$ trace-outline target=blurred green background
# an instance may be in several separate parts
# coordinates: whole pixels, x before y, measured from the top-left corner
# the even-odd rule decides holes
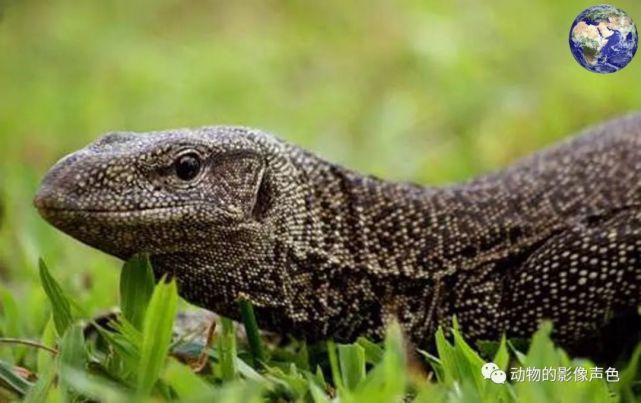
[[[48,306],[38,283],[36,264],[39,255],[47,259],[53,273],[90,313],[96,313],[116,303],[119,263],[66,237],[41,221],[30,201],[44,171],[59,158],[111,130],[148,130],[214,124],[238,124],[262,128],[354,169],[388,178],[442,185],[506,165],[516,159],[594,123],[632,111],[641,106],[641,61],[639,57],[618,74],[600,75],[587,72],[574,61],[568,48],[568,32],[574,17],[594,2],[549,0],[367,1],[189,1],[170,0],[126,1],[0,1],[0,189],[4,206],[0,226],[0,310],[0,336],[38,336],[45,322]],[[641,2],[629,0],[615,3],[641,22]],[[0,358],[17,352],[0,348]]]

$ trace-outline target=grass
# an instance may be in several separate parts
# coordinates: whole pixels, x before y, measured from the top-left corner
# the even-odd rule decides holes
[[[295,342],[285,348],[275,348],[257,337],[248,305],[242,305],[248,340],[235,340],[234,323],[218,322],[214,339],[203,357],[199,346],[171,341],[168,357],[190,353],[194,359],[188,366],[173,358],[153,357],[163,351],[164,338],[144,341],[145,323],[154,310],[149,307],[155,290],[143,270],[125,270],[117,277],[118,261],[58,233],[39,218],[30,201],[45,171],[59,158],[111,130],[140,130],[232,123],[264,128],[340,164],[382,177],[431,184],[449,183],[500,167],[587,126],[641,108],[639,55],[620,73],[602,76],[584,71],[571,57],[566,38],[574,17],[591,4],[581,0],[492,1],[488,2],[427,0],[347,2],[340,0],[313,2],[247,0],[239,2],[156,0],[93,2],[58,0],[51,2],[0,0],[0,214],[0,338],[38,342],[58,352],[16,343],[0,343],[0,365],[5,393],[18,397],[28,392],[32,401],[95,396],[106,402],[151,394],[155,400],[177,397],[198,401],[197,391],[229,401],[285,396],[321,400],[329,396],[362,401],[410,393],[429,401],[515,400],[599,400],[609,391],[630,402],[635,391],[637,353],[628,357],[617,369],[630,368],[619,383],[493,385],[480,378],[475,350],[487,361],[498,351],[508,351],[510,367],[526,362],[546,366],[573,361],[551,345],[543,327],[530,347],[471,346],[471,352],[461,340],[441,340],[438,354],[420,357],[435,367],[431,381],[407,367],[398,333],[393,327],[384,346],[360,340],[357,344],[308,346]],[[82,340],[87,322],[110,311],[117,304],[127,322]],[[616,5],[641,22],[641,2],[621,0]],[[37,263],[42,256],[51,267],[51,275]],[[149,378],[136,378],[143,365]],[[188,304],[178,299],[178,311]]]
[[[312,346],[296,341],[275,347],[261,339],[251,304],[239,300],[243,315],[246,338],[238,339],[234,321],[219,317],[220,331],[210,332],[203,343],[188,337],[172,337],[179,298],[175,280],[163,278],[155,285],[149,260],[144,256],[138,256],[125,263],[121,272],[120,311],[106,323],[99,323],[83,313],[80,305],[69,296],[51,275],[45,263],[40,261],[41,284],[47,294],[50,319],[39,341],[1,338],[0,342],[27,348],[20,361],[37,363],[29,368],[19,367],[5,360],[0,361],[0,399],[33,402],[101,401],[108,402],[173,401],[195,402],[201,401],[242,402],[260,401],[351,402],[389,402],[410,399],[419,402],[527,402],[556,401],[573,402],[634,400],[638,382],[638,360],[641,353],[641,344],[620,373],[618,382],[608,382],[605,378],[582,382],[519,381],[496,384],[483,377],[482,366],[489,360],[508,373],[529,368],[584,368],[588,375],[596,365],[588,361],[572,359],[550,341],[551,325],[545,322],[533,337],[527,353],[519,351],[504,339],[484,348],[482,355],[462,337],[455,322],[449,339],[440,328],[436,334],[436,356],[421,350],[409,350],[398,323],[391,323],[383,344],[376,344],[362,338],[351,344],[339,344],[329,341]]]

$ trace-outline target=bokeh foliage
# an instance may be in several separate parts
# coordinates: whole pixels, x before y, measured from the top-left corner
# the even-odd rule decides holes
[[[37,254],[43,254],[53,263],[64,261],[79,288],[94,282],[92,266],[109,264],[100,254],[82,250],[72,243],[73,255],[82,254],[83,267],[68,261],[68,242],[37,219],[30,201],[38,180],[55,160],[109,130],[145,130],[227,123],[261,127],[353,168],[388,178],[442,184],[506,165],[512,160],[594,123],[637,109],[641,102],[638,80],[641,64],[637,59],[617,74],[599,75],[584,71],[570,55],[567,38],[572,19],[591,3],[584,1],[537,0],[525,3],[508,0],[406,1],[322,2],[249,0],[240,2],[159,0],[98,2],[63,0],[53,2],[5,0],[0,3],[0,185],[6,200],[0,247],[4,275],[10,280],[35,279]],[[635,19],[641,19],[641,3],[628,1],[617,4]],[[115,287],[106,287],[99,300],[112,299]],[[99,279],[114,285],[113,274]]]
[[[117,303],[119,263],[66,237],[42,222],[30,202],[41,176],[54,161],[110,130],[145,130],[230,123],[263,128],[354,169],[388,178],[408,180],[439,185],[497,168],[594,123],[639,109],[641,62],[636,60],[618,74],[600,75],[584,71],[570,55],[567,38],[573,17],[593,3],[585,1],[536,0],[524,2],[510,0],[306,1],[214,1],[146,0],[140,1],[0,0],[0,198],[2,206],[0,224],[0,334],[39,338],[49,317],[45,294],[39,284],[37,257],[44,256],[58,279],[92,316]],[[25,350],[0,348],[0,358],[14,362],[33,359]],[[634,19],[641,22],[641,3],[629,0],[616,3]]]

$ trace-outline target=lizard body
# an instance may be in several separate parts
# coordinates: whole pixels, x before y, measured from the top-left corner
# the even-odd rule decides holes
[[[112,133],[57,163],[46,176],[34,201],[40,212],[51,224],[81,241],[123,259],[137,252],[149,252],[157,276],[170,272],[178,280],[180,293],[189,301],[229,317],[239,318],[235,300],[246,297],[254,304],[260,327],[309,339],[333,337],[342,342],[362,335],[379,338],[387,321],[395,316],[418,346],[430,343],[435,329],[456,314],[464,334],[475,339],[529,335],[545,317],[554,321],[556,339],[569,345],[589,338],[616,316],[635,308],[641,301],[641,115],[612,121],[522,160],[504,170],[480,176],[464,183],[439,188],[389,182],[348,170],[261,131],[237,127],[211,127],[154,132],[147,135]]]

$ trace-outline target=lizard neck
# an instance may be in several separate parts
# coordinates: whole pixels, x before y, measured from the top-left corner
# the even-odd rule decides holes
[[[290,300],[291,307],[314,307],[314,315],[305,310],[296,316],[315,319],[310,321],[321,327],[313,333],[322,336],[331,334],[338,339],[349,340],[359,333],[380,339],[386,322],[393,317],[399,319],[406,331],[416,334],[430,335],[437,324],[449,318],[450,307],[445,303],[457,280],[466,270],[481,267],[485,259],[502,259],[501,253],[516,253],[518,249],[511,246],[523,237],[518,232],[522,224],[504,211],[497,212],[492,199],[502,189],[496,184],[435,188],[423,187],[407,183],[386,182],[373,177],[363,176],[334,165],[312,166],[308,173],[310,186],[305,202],[305,241],[292,243],[284,254],[290,283],[296,290]]]
[[[425,187],[407,183],[388,182],[372,177],[364,176],[330,164],[315,171],[308,211],[315,236],[306,242],[311,249],[317,250],[351,267],[363,267],[370,271],[416,279],[441,277],[458,270],[472,269],[493,260],[498,261],[520,253],[556,227],[557,223],[552,216],[541,213],[539,219],[546,222],[545,231],[541,230],[531,215],[526,214],[529,207],[516,191],[491,178],[479,183],[471,182],[461,185],[446,187]],[[524,188],[518,182],[514,188]]]
[[[307,323],[308,337],[317,338],[331,334],[338,340],[349,340],[359,333],[376,338],[382,337],[385,322],[392,318],[400,318],[407,309],[425,313],[403,321],[407,329],[433,325],[432,318],[437,315],[432,305],[438,280],[432,270],[430,235],[437,206],[433,205],[433,197],[439,190],[408,184],[398,184],[360,175],[332,164],[320,162],[315,165],[308,162],[305,173],[309,185],[305,197],[302,217],[295,212],[286,217],[292,222],[283,226],[294,233],[286,237],[276,236],[276,240],[287,239],[287,244],[277,243],[282,263],[274,266],[287,268],[286,276],[292,291],[281,300],[288,300],[288,307],[296,313],[286,315]]]
[[[351,267],[363,267],[372,272],[378,271],[388,274],[415,273],[418,267],[430,267],[428,252],[440,247],[437,235],[444,230],[437,227],[440,208],[437,195],[442,193],[439,189],[422,187],[414,184],[386,182],[370,176],[363,176],[337,166],[329,164],[315,171],[307,209],[309,216],[315,219],[309,223],[315,229],[308,233],[316,235],[307,242],[309,247]]]

